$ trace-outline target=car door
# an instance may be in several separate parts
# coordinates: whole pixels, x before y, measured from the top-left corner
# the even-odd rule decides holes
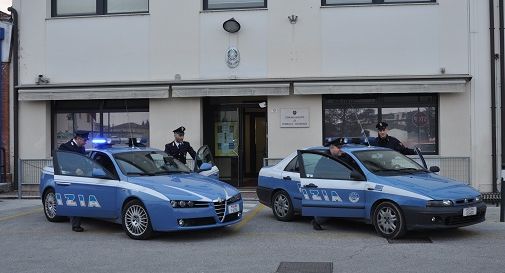
[[[300,180],[300,172],[298,156],[295,156],[286,166],[282,172],[282,176],[281,178],[283,182],[283,188],[288,192],[292,199],[294,208],[301,208],[302,194]]]
[[[58,208],[58,215],[104,218],[113,218],[116,210],[116,196],[118,181],[106,168],[84,155],[78,153],[63,151],[56,151],[53,158],[54,170],[55,192]]]
[[[315,151],[298,151],[298,155],[300,167],[300,179],[302,195],[302,215],[307,216],[342,217],[362,218],[365,214],[365,188],[366,184],[363,178],[350,178],[354,177],[352,168],[344,162],[335,158],[328,154]]]
[[[194,170],[195,172],[199,172],[201,175],[215,177],[215,178],[219,178],[219,170],[215,163],[214,159],[209,147],[206,144],[198,149],[195,159]],[[212,165],[211,169],[206,171],[202,171],[201,172],[200,167],[203,163],[208,163]]]

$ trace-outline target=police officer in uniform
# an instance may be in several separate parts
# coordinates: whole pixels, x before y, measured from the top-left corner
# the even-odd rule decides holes
[[[174,141],[165,145],[165,151],[167,154],[172,156],[184,164],[186,164],[186,154],[189,153],[192,158],[195,159],[196,153],[192,147],[191,147],[189,142],[184,141],[185,127],[182,126],[172,131],[174,132]]]
[[[342,151],[341,147],[346,144],[346,139],[342,138],[326,138],[324,146],[329,147],[328,153],[333,157],[338,159],[346,163],[356,170],[360,172],[359,166],[357,164],[349,155]],[[321,225],[328,220],[324,217],[319,217],[315,216],[311,222],[314,230],[323,230]],[[313,170],[315,174],[318,168],[325,168],[325,166],[319,166],[320,161]]]
[[[371,144],[375,146],[390,148],[391,149],[399,152],[405,155],[415,155],[416,153],[414,150],[406,147],[396,138],[388,135],[389,130],[388,127],[388,123],[382,121],[377,123],[376,127],[378,130],[378,137],[374,139],[374,140]]]
[[[89,132],[87,131],[77,130],[75,134],[74,138],[65,143],[60,145],[58,151],[66,151],[78,153],[85,154],[85,147],[84,147],[86,143],[89,138]],[[76,232],[81,232],[85,230],[81,226],[81,217],[69,217],[72,225],[72,230]]]

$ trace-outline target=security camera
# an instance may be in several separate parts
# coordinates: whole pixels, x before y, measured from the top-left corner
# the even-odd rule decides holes
[[[49,78],[45,77],[42,75],[38,75],[38,77],[36,83],[37,85],[44,84],[48,84],[49,82]]]
[[[265,102],[261,102],[257,105],[261,108],[266,108],[267,107],[267,103]]]

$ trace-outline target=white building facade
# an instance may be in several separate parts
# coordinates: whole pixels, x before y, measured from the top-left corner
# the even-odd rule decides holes
[[[108,0],[14,0],[13,6],[19,14],[19,159],[49,158],[59,143],[68,140],[76,129],[86,129],[120,142],[130,136],[139,137],[150,146],[160,148],[173,139],[172,130],[182,125],[186,127],[186,139],[195,149],[204,144],[211,146],[224,179],[235,185],[253,186],[263,158],[282,158],[298,148],[321,145],[324,137],[358,135],[362,126],[375,136],[377,120],[388,121],[392,134],[409,146],[417,146],[434,158],[449,157],[468,159],[468,182],[482,192],[492,191],[491,112],[489,34],[489,2],[479,0],[396,1],[310,0],[144,0],[130,1]],[[231,34],[223,29],[223,23],[232,18],[240,24],[240,30]]]

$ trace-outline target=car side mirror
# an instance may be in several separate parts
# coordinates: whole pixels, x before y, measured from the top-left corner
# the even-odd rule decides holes
[[[430,172],[434,172],[435,173],[440,172],[440,168],[437,166],[431,166],[429,169]]]
[[[199,172],[211,170],[212,168],[212,164],[208,163],[202,163],[202,165],[200,165],[199,170]]]
[[[352,180],[361,181],[365,181],[365,177],[362,174],[355,170],[353,170],[350,175],[350,177]]]
[[[110,175],[107,174],[103,169],[99,168],[93,168],[92,175],[92,177],[96,178],[107,179],[111,179]]]

